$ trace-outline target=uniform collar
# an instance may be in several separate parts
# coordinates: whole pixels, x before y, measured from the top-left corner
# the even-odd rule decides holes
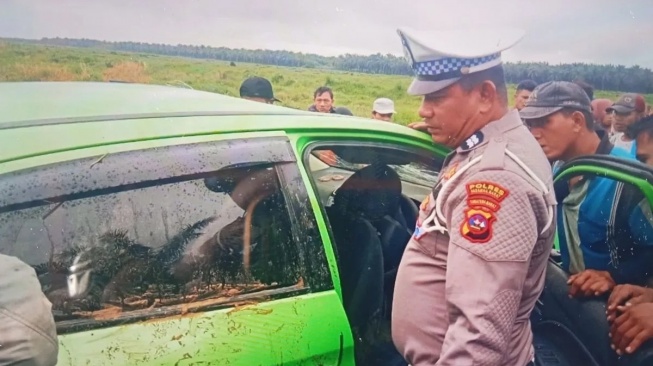
[[[496,137],[502,136],[507,132],[518,127],[523,126],[523,123],[516,109],[512,109],[501,118],[501,119],[493,121],[489,123],[477,131],[468,138],[456,149],[456,153],[466,153],[474,150],[488,143],[489,140]]]

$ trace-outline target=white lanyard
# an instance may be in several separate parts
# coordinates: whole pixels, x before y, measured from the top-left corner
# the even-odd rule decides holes
[[[481,161],[482,155],[475,158],[470,161],[460,169],[455,172],[451,178],[443,182],[438,195],[435,198],[435,206],[431,213],[425,219],[422,224],[421,231],[425,233],[437,231],[444,234],[449,230],[441,223],[446,221],[442,212],[442,201],[444,196],[443,192],[457,179],[466,171],[471,167]],[[545,195],[548,195],[550,192],[548,188],[536,174],[513,153],[505,148],[505,153],[519,165],[541,188]],[[540,234],[546,232],[553,222],[554,211],[552,204],[547,207],[548,218],[547,223]],[[428,224],[432,221],[432,225]]]

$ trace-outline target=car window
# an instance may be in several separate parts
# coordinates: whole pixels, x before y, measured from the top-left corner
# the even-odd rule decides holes
[[[374,163],[386,165],[397,173],[402,183],[402,193],[410,198],[419,202],[428,194],[437,180],[443,159],[426,150],[410,149],[387,144],[371,144],[359,142],[341,143],[335,145],[322,145],[311,148],[307,165],[311,170],[323,203],[328,206],[330,205],[329,198],[337,188],[349,177],[356,172]],[[312,162],[316,157],[322,163],[318,164]]]
[[[302,188],[297,167],[286,145],[261,145],[232,141],[209,146],[212,155],[199,154],[206,146],[146,150],[110,156],[88,172],[88,161],[82,160],[35,169],[0,178],[0,185],[15,187],[0,209],[0,253],[18,257],[35,268],[43,291],[51,302],[60,333],[155,317],[227,307],[239,302],[284,297],[325,288],[328,271],[313,216],[302,205],[308,200]],[[267,151],[268,161],[261,161],[259,156],[237,154],[239,149]],[[57,175],[57,182],[43,183],[44,176],[57,171],[74,173]],[[114,185],[104,180],[107,173],[128,184]],[[175,169],[174,156],[184,161],[183,168]],[[36,181],[41,182],[40,189],[22,188]],[[150,165],[135,164],[146,160]],[[76,173],[75,167],[86,171]],[[12,184],[23,181],[23,186]]]
[[[432,185],[437,179],[438,174],[434,167],[430,166],[426,163],[421,161],[411,161],[403,164],[389,164],[399,175],[403,181],[405,181],[421,185]],[[312,155],[316,157],[321,161],[329,166],[350,171],[355,171],[369,164],[363,163],[353,163],[346,160],[339,156],[334,152],[327,149],[321,148],[313,151]]]

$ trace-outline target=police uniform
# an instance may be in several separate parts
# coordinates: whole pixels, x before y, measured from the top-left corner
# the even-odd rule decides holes
[[[53,366],[57,364],[58,350],[58,345],[55,322],[51,311],[53,306],[43,293],[34,269],[15,257],[0,254],[0,267],[2,271],[0,278],[0,365]]]
[[[433,191],[421,204],[415,231],[404,252],[395,287],[392,320],[393,341],[406,360],[413,366],[430,365],[506,365],[525,366],[534,359],[529,316],[543,288],[547,259],[553,245],[555,230],[555,196],[553,191],[551,167],[529,130],[523,124],[516,110],[512,110],[499,120],[490,122],[472,135],[447,157]],[[479,34],[447,32],[430,36],[399,29],[405,52],[417,77],[409,88],[409,94],[422,95],[435,92],[456,82],[465,74],[487,69],[501,63],[500,52],[518,41],[522,34],[509,30],[505,33],[488,31]]]

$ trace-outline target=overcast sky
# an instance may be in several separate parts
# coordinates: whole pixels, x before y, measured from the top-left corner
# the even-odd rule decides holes
[[[378,52],[402,55],[402,48],[395,28],[405,26],[421,29],[471,24],[476,26],[498,24],[521,27],[527,31],[527,35],[516,47],[505,54],[505,59],[512,61],[583,62],[639,65],[653,69],[653,0],[312,0],[25,0],[0,0],[0,37],[42,38],[51,37],[86,38],[115,41],[135,41],[174,44],[178,43],[243,48],[283,49],[328,55],[347,53],[369,54]]]

